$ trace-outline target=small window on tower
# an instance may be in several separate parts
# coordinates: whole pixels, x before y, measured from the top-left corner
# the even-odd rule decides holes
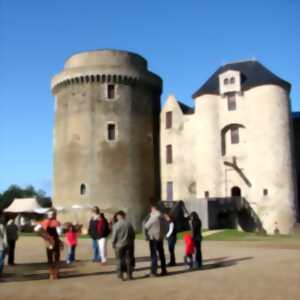
[[[233,84],[235,83],[235,78],[233,77],[230,78],[230,83]]]
[[[114,99],[115,97],[115,85],[113,84],[108,84],[107,87],[107,98],[110,99]]]
[[[227,85],[229,82],[228,78],[225,78],[223,82],[224,82],[224,85]]]
[[[80,186],[80,195],[85,195],[86,193],[86,186],[83,182]]]
[[[167,164],[171,164],[173,161],[172,149],[172,145],[167,145],[166,148],[166,162]]]
[[[268,195],[268,189],[263,189],[263,195],[266,196]]]
[[[205,191],[204,196],[205,198],[209,198],[209,191]]]
[[[232,127],[230,131],[231,133],[231,144],[238,144],[239,142],[239,128],[237,127],[233,128]]]
[[[172,128],[172,111],[168,111],[167,113],[166,111],[166,129]]]
[[[228,109],[229,111],[233,111],[236,110],[236,97],[235,93],[229,93],[227,97],[228,105]]]
[[[116,125],[112,123],[111,123],[107,125],[107,137],[109,141],[114,141],[116,138]]]

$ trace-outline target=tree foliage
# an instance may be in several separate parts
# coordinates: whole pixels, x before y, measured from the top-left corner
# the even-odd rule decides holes
[[[32,186],[30,185],[24,188],[21,187],[17,185],[11,185],[9,188],[0,194],[0,211],[4,209],[10,205],[15,198],[29,198],[33,197],[37,198],[40,205],[44,207],[50,207],[51,205],[51,200],[50,198],[46,198],[46,193],[42,190],[41,189],[37,190]]]

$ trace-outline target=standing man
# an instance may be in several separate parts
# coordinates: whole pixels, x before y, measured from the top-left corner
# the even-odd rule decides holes
[[[0,277],[2,277],[4,262],[5,254],[8,244],[7,245],[7,240],[6,229],[4,224],[3,217],[0,211]]]
[[[175,250],[175,246],[177,241],[177,233],[175,223],[170,215],[166,214],[165,213],[165,218],[168,223],[168,231],[166,235],[166,236],[168,243],[168,247],[170,255],[170,261],[168,265],[169,266],[176,266]]]
[[[150,277],[157,277],[157,258],[158,260],[157,253],[158,253],[160,259],[161,267],[161,276],[167,275],[166,264],[164,250],[163,246],[163,242],[165,235],[166,227],[165,220],[163,216],[155,205],[151,205],[151,211],[149,219],[146,222],[144,226],[149,239],[149,243],[151,259],[151,270]]]
[[[127,273],[127,277],[130,281],[132,278],[134,263],[134,245],[135,233],[132,224],[126,220],[126,215],[124,211],[119,211],[116,215],[117,222],[113,225],[112,236],[112,245],[115,250],[116,261],[117,267],[117,271],[118,277],[122,280],[124,280],[123,274],[126,272]]]
[[[96,206],[92,208],[92,218],[90,219],[88,231],[89,236],[92,238],[93,256],[93,262],[99,262],[101,258],[99,248],[99,239],[100,237],[97,230],[97,225],[99,221],[100,215],[100,211],[98,207]]]
[[[8,249],[8,264],[12,266],[15,264],[15,248],[16,242],[18,238],[18,226],[15,224],[14,219],[10,219],[7,224],[6,230],[7,230]]]

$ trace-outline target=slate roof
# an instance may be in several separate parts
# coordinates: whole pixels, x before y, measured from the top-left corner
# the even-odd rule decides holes
[[[257,86],[269,84],[272,84],[280,86],[286,90],[289,94],[292,85],[288,82],[280,78],[274,74],[260,63],[254,60],[250,60],[248,61],[238,62],[234,63],[230,63],[220,67],[192,96],[194,98],[207,94],[219,94],[219,80],[218,76],[222,73],[229,70],[235,70],[241,72],[241,80],[242,90],[244,91]]]
[[[184,115],[185,114],[192,114],[194,113],[194,109],[191,107],[179,101],[177,101]]]
[[[292,118],[295,119],[299,119],[300,117],[300,112],[298,111],[294,112],[292,112]]]

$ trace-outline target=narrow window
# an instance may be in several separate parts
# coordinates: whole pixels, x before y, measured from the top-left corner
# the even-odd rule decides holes
[[[238,144],[239,142],[239,128],[237,127],[233,128],[232,127],[230,131],[231,133],[231,144]]]
[[[224,82],[224,85],[227,85],[229,81],[228,78],[225,78],[223,82]]]
[[[107,87],[107,98],[110,99],[114,99],[115,97],[115,85],[113,84],[108,84]]]
[[[172,111],[168,111],[167,113],[166,111],[166,129],[172,128]]]
[[[205,198],[209,198],[209,191],[205,191],[204,196]]]
[[[235,83],[235,78],[233,77],[230,78],[230,83],[233,84]]]
[[[167,181],[167,201],[173,201],[173,182],[169,181],[168,183]]]
[[[236,97],[235,93],[229,93],[227,97],[228,110],[231,111],[237,110],[236,109]]]
[[[268,189],[263,189],[263,195],[266,196],[268,195]]]
[[[116,139],[116,125],[111,123],[107,125],[107,137],[109,141],[112,141]]]
[[[172,145],[167,145],[166,148],[166,162],[167,164],[171,164],[173,162],[172,151]]]
[[[80,195],[85,195],[86,193],[86,185],[82,183],[80,186]]]

